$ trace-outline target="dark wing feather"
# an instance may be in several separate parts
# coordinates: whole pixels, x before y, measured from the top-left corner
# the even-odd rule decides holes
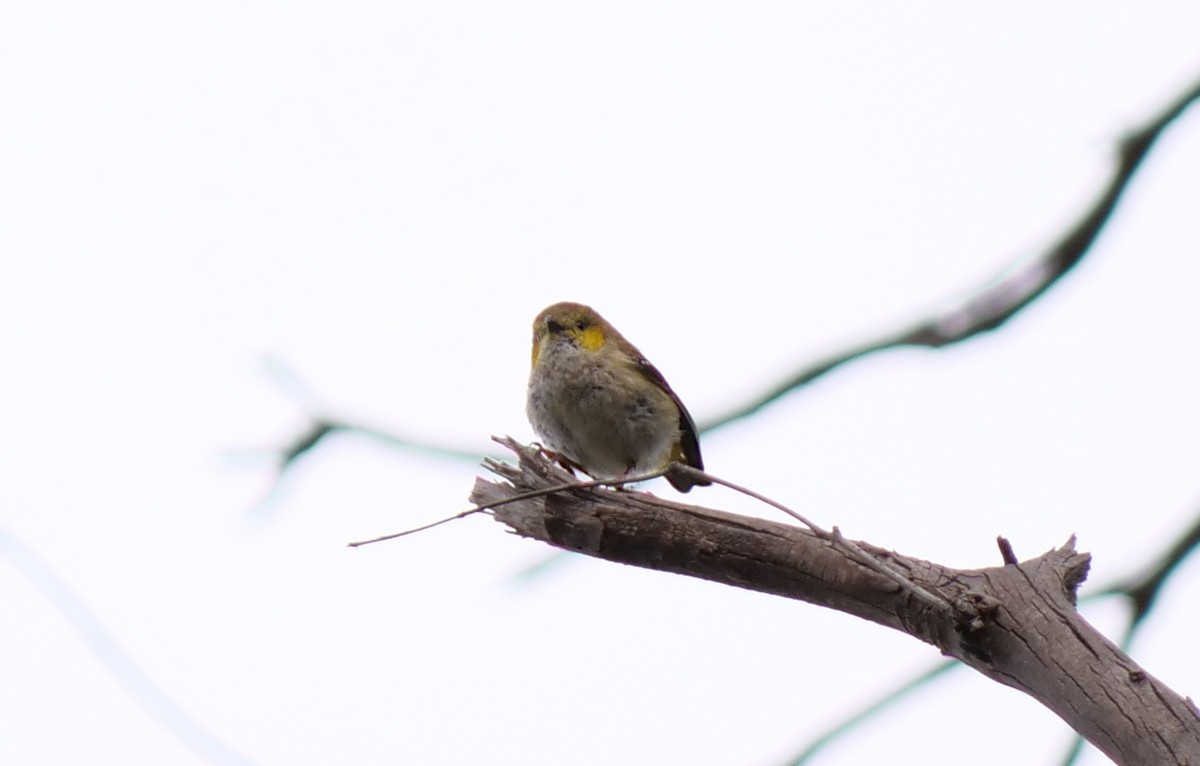
[[[699,470],[703,470],[697,430],[693,419],[685,406],[656,367],[639,355],[636,358],[637,371],[668,394],[679,412],[679,422],[681,437],[680,445],[683,463]],[[678,491],[687,493],[693,486],[710,486],[711,482],[684,476],[668,474],[667,479]]]

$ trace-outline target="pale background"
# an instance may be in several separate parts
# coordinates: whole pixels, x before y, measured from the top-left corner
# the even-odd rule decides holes
[[[775,764],[860,705],[938,659],[935,649],[840,613],[678,577],[576,559],[528,583],[514,577],[548,552],[478,517],[407,539],[354,550],[344,544],[460,511],[478,468],[343,436],[305,458],[268,504],[257,506],[274,481],[268,454],[305,425],[300,406],[264,372],[264,353],[290,365],[336,414],[483,453],[492,433],[532,438],[523,411],[530,320],[547,303],[568,299],[594,304],[658,365],[700,421],[724,411],[804,363],[935,308],[1056,237],[1108,178],[1115,141],[1200,76],[1200,5],[1192,3],[706,3],[39,3],[9,3],[0,13],[0,348],[3,352],[0,458],[0,759],[3,764]],[[858,538],[957,567],[997,565],[996,534],[1030,557],[1077,535],[1094,557],[1093,587],[1134,570],[1198,512],[1200,118],[1195,110],[1169,129],[1096,248],[1076,272],[1000,332],[942,352],[894,352],[852,365],[748,421],[704,438],[706,465]],[[1065,726],[1030,699],[961,670],[829,751],[820,763],[1056,763],[1069,740]],[[1133,654],[1178,692],[1200,695],[1195,649],[1200,562],[1194,557],[1173,581]],[[688,500],[778,517],[721,490],[700,490]],[[1102,628],[1115,632],[1122,614],[1116,604],[1088,610]]]

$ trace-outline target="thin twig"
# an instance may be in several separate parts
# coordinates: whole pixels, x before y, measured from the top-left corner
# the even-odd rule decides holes
[[[837,528],[832,531],[826,530],[799,513],[781,503],[743,486],[706,472],[680,463],[672,463],[663,469],[635,476],[616,479],[600,479],[583,482],[569,482],[520,493],[491,503],[481,504],[444,518],[413,528],[365,540],[348,543],[349,548],[400,538],[508,504],[571,490],[589,489],[604,486],[617,487],[650,480],[671,473],[680,473],[721,485],[772,507],[801,522],[817,536],[847,551],[862,564],[890,579],[920,600],[934,607],[950,607],[949,601],[915,584],[902,573],[878,557],[872,555],[852,541],[845,538]],[[541,448],[525,447],[510,437],[497,440],[520,456],[535,448],[542,459],[548,460]]]
[[[484,512],[504,505],[570,490],[585,489],[607,486],[617,487],[646,481],[661,477],[673,469],[669,467],[652,473],[616,479],[603,479],[580,482],[565,482],[561,484],[521,493],[492,503],[478,505],[458,513],[421,526],[366,540],[348,543],[350,548],[398,538],[426,530],[478,513]]]
[[[950,607],[950,601],[915,584],[902,573],[878,557],[872,555],[853,542],[844,537],[836,527],[832,531],[827,531],[800,514],[778,502],[747,488],[693,467],[681,464],[673,464],[671,470],[687,474],[710,481],[745,495],[777,509],[799,521],[819,537],[841,547],[849,552],[861,563],[894,581],[904,589],[930,606],[939,607]]]
[[[374,543],[395,539],[433,528],[471,515],[489,510],[490,506],[478,506],[421,526],[420,526],[366,540],[347,543],[348,547],[357,547]]]

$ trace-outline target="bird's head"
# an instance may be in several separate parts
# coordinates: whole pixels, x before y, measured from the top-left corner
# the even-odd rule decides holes
[[[608,343],[619,338],[614,328],[595,311],[586,305],[569,302],[561,302],[553,305],[542,311],[534,321],[533,331],[532,363],[535,367],[549,344],[566,342],[586,351],[598,351]]]

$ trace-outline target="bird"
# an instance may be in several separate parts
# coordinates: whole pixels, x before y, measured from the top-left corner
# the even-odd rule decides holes
[[[618,479],[665,469],[674,461],[703,471],[697,430],[691,415],[656,367],[593,308],[577,303],[560,301],[539,312],[533,324],[532,360],[525,412],[542,445],[572,466],[597,479]],[[676,490],[686,493],[694,486],[709,486],[708,480],[681,473],[667,473],[667,479]]]

